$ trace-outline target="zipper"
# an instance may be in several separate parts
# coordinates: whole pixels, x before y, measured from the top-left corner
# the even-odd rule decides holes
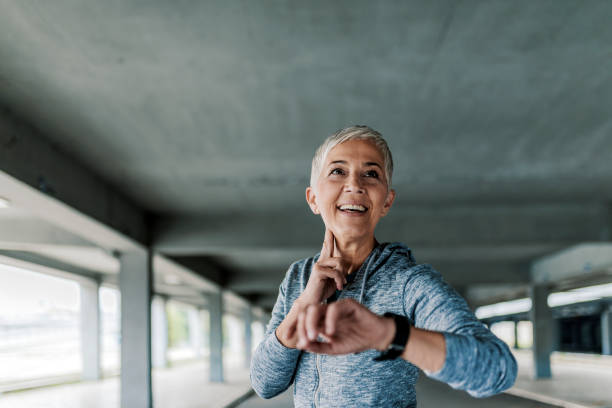
[[[315,359],[318,378],[317,385],[314,392],[314,404],[315,408],[319,407],[318,401],[320,393],[319,388],[320,390],[321,379],[320,358],[321,358],[320,354],[317,353]],[[324,300],[323,303],[327,304],[327,300]]]
[[[314,404],[315,408],[319,407],[318,406],[318,404],[319,390],[321,381],[320,360],[320,356],[318,353],[316,356],[316,366],[318,378],[317,386],[314,393]]]
[[[320,387],[321,381],[320,354],[316,354],[316,368],[318,377],[318,381],[314,393],[314,404],[315,408],[319,408]],[[358,270],[353,273],[357,273],[361,272],[361,269],[364,268],[364,275],[363,279],[364,281],[363,285],[365,285],[365,280],[367,277],[367,268],[372,261],[373,260],[369,258],[368,265],[363,264]],[[354,284],[356,284],[354,280],[345,287],[343,289],[336,300],[337,301],[346,293],[346,289]],[[359,303],[361,303],[364,290],[364,288],[362,285],[362,290],[360,294]],[[323,303],[327,303],[326,299]]]

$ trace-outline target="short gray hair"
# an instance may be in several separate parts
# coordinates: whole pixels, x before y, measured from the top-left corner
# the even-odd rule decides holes
[[[355,125],[340,130],[328,137],[317,149],[313,158],[311,170],[310,186],[314,188],[317,180],[321,173],[323,164],[329,152],[336,146],[342,143],[352,140],[367,140],[372,142],[383,156],[383,165],[388,186],[390,189],[393,170],[393,161],[391,153],[387,143],[379,132],[365,125]]]

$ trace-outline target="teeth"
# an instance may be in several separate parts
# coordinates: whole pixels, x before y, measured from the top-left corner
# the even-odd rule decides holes
[[[365,207],[360,205],[347,204],[345,205],[340,206],[340,210],[353,210],[362,212],[366,211],[366,209]]]

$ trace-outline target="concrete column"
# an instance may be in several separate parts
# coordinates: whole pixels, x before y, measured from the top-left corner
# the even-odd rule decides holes
[[[223,302],[221,293],[212,293],[208,295],[209,299],[210,327],[209,331],[210,341],[210,374],[209,378],[211,382],[223,382],[223,360],[222,356],[223,346],[223,329],[222,325],[223,307]]]
[[[153,299],[151,312],[152,316],[152,365],[156,368],[162,368],[167,367],[168,330],[168,324],[166,308],[166,298],[159,296],[157,296]]]
[[[245,352],[244,357],[245,358],[244,365],[246,368],[250,367],[251,358],[252,342],[252,330],[251,326],[253,321],[252,314],[251,306],[247,306],[244,311],[244,325],[245,329],[244,336],[244,348]]]
[[[152,276],[151,259],[149,251],[134,251],[120,255],[121,264],[119,278],[121,297],[121,408],[152,408],[151,369],[151,310]]]
[[[82,366],[82,380],[97,380],[101,378],[101,330],[100,319],[99,296],[99,282],[92,280],[90,281],[84,281],[80,283],[80,320],[81,342]]]
[[[560,350],[561,346],[561,330],[560,321],[557,319],[552,318],[552,324],[551,322],[552,328],[551,333],[551,352],[558,351]]]
[[[547,303],[547,299],[549,294],[549,290],[547,286],[543,284],[539,284],[530,286],[530,295],[532,302],[530,317],[533,328],[533,345],[532,350],[534,362],[534,379],[551,378],[550,354],[552,348],[553,324],[552,313]]]
[[[601,313],[601,322],[602,344],[602,355],[612,355],[612,309],[609,308]]]
[[[188,314],[188,320],[190,343],[196,356],[198,357],[202,355],[203,341],[203,330],[201,322],[201,315],[199,309],[193,308],[195,309],[189,309]]]
[[[514,343],[513,347],[514,349],[518,349],[519,348],[518,337],[518,327],[519,321],[514,320]]]

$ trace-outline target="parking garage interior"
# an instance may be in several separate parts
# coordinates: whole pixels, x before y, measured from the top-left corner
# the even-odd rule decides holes
[[[419,406],[612,407],[612,137],[612,3],[606,1],[460,2],[247,2],[41,2],[0,0],[0,407],[122,407],[126,408],[292,406],[291,390],[267,402],[252,393],[248,369],[254,349],[262,339],[283,278],[291,262],[319,253],[325,228],[304,202],[314,150],[326,137],[342,127],[364,123],[381,132],[394,152],[396,201],[375,232],[379,242],[401,241],[410,247],[418,263],[429,263],[465,298],[477,317],[510,346],[520,366],[515,386],[500,396],[479,400],[422,376],[418,384]]]

